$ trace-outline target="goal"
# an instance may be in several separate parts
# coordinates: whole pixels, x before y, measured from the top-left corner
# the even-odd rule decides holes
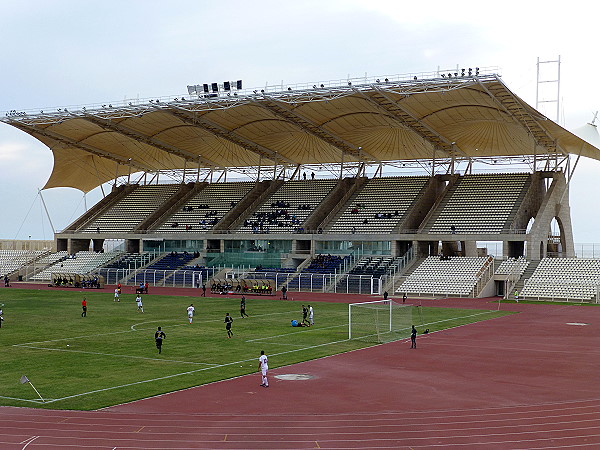
[[[380,343],[389,342],[409,337],[413,320],[414,305],[398,304],[390,300],[380,300],[378,301],[355,303],[349,304],[349,328],[348,333],[349,339],[357,339]]]

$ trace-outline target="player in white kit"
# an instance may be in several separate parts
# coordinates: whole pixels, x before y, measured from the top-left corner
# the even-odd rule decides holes
[[[261,351],[261,355],[259,358],[258,368],[261,372],[262,376],[262,382],[260,386],[265,387],[269,387],[267,375],[268,371],[268,359],[263,349],[263,351]]]
[[[192,303],[187,309],[188,320],[191,325],[192,322],[195,309]]]

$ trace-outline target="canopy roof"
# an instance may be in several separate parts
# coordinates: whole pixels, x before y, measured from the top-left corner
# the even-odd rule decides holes
[[[165,100],[155,100],[118,106],[109,105],[37,114],[9,113],[2,121],[23,130],[48,146],[54,153],[54,169],[44,188],[73,187],[86,192],[118,176],[140,171],[151,172],[178,169],[216,169],[259,166],[346,163],[364,163],[442,158],[477,158],[534,155],[541,157],[574,154],[600,160],[600,150],[548,119],[510,91],[497,74],[404,80],[375,80],[368,82],[272,90],[268,89],[247,93],[234,91]]]

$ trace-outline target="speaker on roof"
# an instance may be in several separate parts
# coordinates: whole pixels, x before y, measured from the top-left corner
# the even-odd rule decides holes
[[[213,83],[211,85],[213,93],[214,92],[218,92],[218,83]]]
[[[237,80],[236,85],[236,89],[241,90],[242,88],[242,80]]]
[[[230,91],[231,89],[231,83],[229,81],[225,81],[223,84],[225,92],[226,91]]]
[[[210,92],[209,91],[209,85],[207,84],[203,84],[203,91],[206,93]]]

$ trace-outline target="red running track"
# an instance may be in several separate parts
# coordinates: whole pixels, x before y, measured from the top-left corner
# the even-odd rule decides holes
[[[600,309],[592,306],[560,305],[503,304],[502,308],[521,311],[517,314],[418,337],[418,349],[411,350],[406,342],[398,342],[272,370],[269,389],[259,388],[259,375],[247,376],[92,412],[55,411],[0,407],[0,449],[187,449],[206,448],[229,449],[355,448],[470,449],[600,448],[600,387],[596,381],[600,366]],[[440,301],[423,301],[424,306],[436,305],[495,309],[496,304],[480,299],[455,299]],[[282,381],[274,377],[283,374],[306,374],[314,378],[303,381]],[[340,299],[336,296],[303,294],[297,300]]]

